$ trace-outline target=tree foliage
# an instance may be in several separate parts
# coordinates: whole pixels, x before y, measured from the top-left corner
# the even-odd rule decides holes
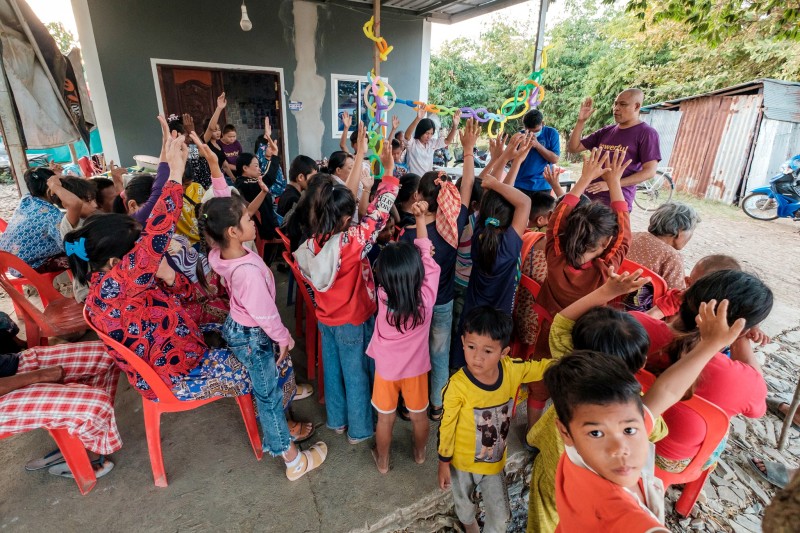
[[[77,46],[78,42],[74,35],[64,27],[63,23],[59,22],[50,22],[45,24],[45,26],[56,42],[62,54],[68,54],[71,49]]]

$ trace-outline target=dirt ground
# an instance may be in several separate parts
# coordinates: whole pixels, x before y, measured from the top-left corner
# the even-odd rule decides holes
[[[435,498],[435,435],[430,444],[427,463],[418,468],[398,454],[408,452],[406,443],[397,444],[394,471],[384,479],[375,474],[368,446],[348,447],[321,426],[319,433],[331,446],[327,470],[288,487],[280,478],[280,466],[266,458],[256,469],[232,405],[220,401],[203,414],[172,415],[164,424],[165,460],[170,478],[169,489],[154,489],[150,474],[137,394],[123,383],[117,402],[118,419],[125,443],[114,473],[103,479],[88,497],[80,497],[73,483],[43,475],[22,473],[21,463],[53,446],[44,433],[35,432],[0,442],[0,493],[0,529],[39,531],[59,523],[64,530],[189,530],[349,531],[359,527],[366,531],[388,531],[408,527],[407,531],[426,531],[426,527],[407,526],[386,518],[393,512],[410,515],[420,497]],[[683,253],[688,271],[704,254],[725,253],[739,258],[745,269],[760,276],[774,291],[776,306],[763,328],[775,341],[759,350],[770,392],[791,395],[795,389],[800,361],[800,273],[793,263],[800,254],[800,225],[784,220],[765,222],[749,219],[738,208],[683,198],[697,207],[703,219]],[[693,516],[683,520],[668,509],[670,529],[678,531],[760,531],[761,517],[775,490],[751,476],[746,460],[752,452],[771,460],[781,460],[791,467],[800,466],[800,433],[791,429],[788,449],[781,453],[775,449],[782,422],[771,413],[759,420],[733,419],[728,447],[717,470],[712,474]],[[0,217],[8,220],[18,201],[14,185],[0,185]],[[315,402],[299,408],[305,419],[324,420],[324,410]],[[648,215],[636,210],[632,217],[634,231],[646,230]],[[0,294],[0,308],[13,315],[8,297]],[[279,278],[278,295],[283,299],[285,279]],[[395,436],[408,434],[409,428],[397,427]],[[680,492],[671,488],[668,497],[672,502]],[[216,429],[203,436],[203,427]],[[526,489],[518,497],[527,499]],[[219,414],[228,418],[218,423]],[[523,510],[528,502],[519,502]]]

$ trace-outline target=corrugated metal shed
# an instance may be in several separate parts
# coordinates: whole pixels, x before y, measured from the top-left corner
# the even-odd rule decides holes
[[[781,164],[800,152],[800,123],[774,120],[764,118],[761,123],[760,130],[758,135],[745,189],[745,193],[768,184],[770,179],[778,173]]]
[[[791,122],[800,122],[800,83],[769,79],[763,79],[764,106],[764,116],[769,119]]]
[[[740,185],[748,167],[750,154],[761,113],[762,95],[740,95],[742,96],[723,97],[723,101],[730,99],[730,106],[714,163],[711,171],[709,184],[705,191],[705,198],[730,203],[735,199]]]
[[[682,115],[680,110],[673,111],[669,110],[654,109],[650,112],[642,115],[642,119],[655,129],[659,133],[660,151],[662,158],[662,162],[666,165],[669,161],[672,153],[676,138]]]

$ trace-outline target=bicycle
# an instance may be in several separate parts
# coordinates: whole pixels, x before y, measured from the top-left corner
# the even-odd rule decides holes
[[[656,170],[656,175],[652,178],[636,185],[636,193],[634,198],[634,202],[638,207],[644,211],[653,211],[663,204],[669,202],[672,197],[674,190],[674,183],[671,176],[672,168],[667,167],[663,167]]]

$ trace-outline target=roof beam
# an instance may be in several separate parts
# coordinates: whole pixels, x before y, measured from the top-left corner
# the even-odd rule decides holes
[[[423,16],[431,14],[435,12],[446,8],[454,4],[460,3],[464,1],[462,0],[442,0],[432,5],[425,9],[415,12],[419,16]],[[450,18],[446,15],[442,14],[444,18]]]
[[[449,16],[449,23],[453,24],[502,9],[533,0],[494,0],[496,1],[491,1],[474,8]]]

